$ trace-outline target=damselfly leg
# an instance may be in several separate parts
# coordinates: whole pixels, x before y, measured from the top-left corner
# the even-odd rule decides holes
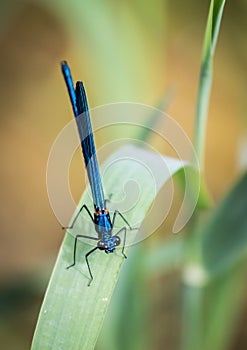
[[[71,225],[66,227],[62,227],[62,229],[71,229],[73,228],[75,223],[83,209],[85,209],[87,212],[93,223],[94,221],[93,217],[92,215],[88,208],[84,203],[78,212],[73,220],[72,224]]]

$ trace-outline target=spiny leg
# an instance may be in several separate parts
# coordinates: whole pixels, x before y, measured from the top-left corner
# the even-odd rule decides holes
[[[62,227],[62,229],[69,229],[73,228],[74,225],[79,215],[84,208],[87,212],[93,223],[94,221],[93,217],[87,206],[84,204],[80,209],[76,215],[71,225],[72,226]]]
[[[126,223],[130,230],[137,230],[140,228],[135,228],[131,227],[129,223],[122,214],[122,213],[117,210],[115,210],[113,215],[112,226],[113,227],[114,227],[116,216],[119,215],[125,223]]]
[[[89,263],[89,262],[88,258],[90,254],[91,254],[96,250],[100,248],[96,247],[94,248],[87,253],[86,252],[85,258],[88,268],[89,273],[91,278],[88,284],[89,287],[92,281],[93,281],[93,277]]]
[[[76,262],[76,254],[77,242],[78,238],[85,238],[94,240],[98,241],[98,238],[88,236],[84,235],[76,235],[75,239],[74,248],[73,259],[73,263],[65,268],[68,269],[72,267],[73,266],[75,266]]]
[[[118,236],[123,230],[124,232],[124,237],[122,249],[122,255],[125,256],[123,257],[127,259],[127,257],[124,252],[124,250],[126,242],[126,234],[127,230],[126,227],[122,227],[117,233],[117,234],[113,236]]]

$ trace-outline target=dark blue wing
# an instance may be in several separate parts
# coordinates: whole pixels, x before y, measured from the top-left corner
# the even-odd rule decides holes
[[[61,64],[62,71],[66,84],[69,94],[74,114],[77,124],[80,137],[83,155],[91,188],[94,203],[95,207],[103,209],[105,206],[104,194],[99,169],[96,153],[90,118],[88,106],[87,99],[84,87],[82,82],[77,82],[75,91],[71,74],[70,69],[66,61],[63,61]]]
[[[78,111],[76,101],[76,94],[74,89],[73,82],[71,74],[70,69],[66,61],[62,61],[64,62],[61,62],[61,67],[62,71],[66,84],[69,94],[73,110],[75,117],[79,116],[78,115]]]
[[[75,91],[76,95],[76,100],[78,115],[76,118],[79,133],[80,137],[83,154],[86,167],[91,188],[94,204],[98,208],[104,208],[105,206],[104,193],[100,175],[96,152],[92,130],[90,115],[88,107],[87,99],[83,83],[81,82],[77,82]]]

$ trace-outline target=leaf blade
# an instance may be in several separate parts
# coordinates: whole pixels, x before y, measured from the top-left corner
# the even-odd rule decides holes
[[[247,254],[247,218],[246,214],[247,202],[247,173],[245,173],[240,180],[223,201],[211,217],[207,225],[202,232],[202,248],[203,260],[205,267],[211,275],[229,268]]]
[[[40,313],[32,345],[32,350],[40,349],[44,350],[54,348],[75,350],[83,348],[93,349],[100,331],[112,294],[114,290],[123,261],[120,253],[109,255],[98,252],[90,257],[90,264],[94,277],[93,283],[87,288],[88,278],[87,266],[78,258],[78,262],[75,267],[67,271],[64,269],[71,263],[74,241],[73,236],[67,233],[61,248],[46,294]],[[130,160],[128,165],[128,160],[119,164],[116,170],[110,169],[111,176],[106,176],[105,188],[107,193],[119,191],[119,184],[125,182],[127,174],[126,167],[130,170],[131,178],[135,175],[140,183],[141,191],[140,205],[126,213],[127,220],[132,224],[134,219],[141,223],[156,194],[150,187],[150,182],[148,177],[143,176],[143,170]],[[161,173],[156,185],[158,191],[169,178],[182,167],[189,164],[182,161],[159,156],[143,150],[137,147],[129,146],[127,153],[138,159],[152,157],[156,168],[157,157],[166,161],[168,170],[166,174]],[[92,223],[84,218],[79,229],[92,233]],[[89,249],[88,245],[78,242],[78,257],[83,257]],[[112,164],[113,159],[121,159],[127,150],[120,149],[108,160],[108,164]],[[90,204],[90,199],[87,193],[82,197],[81,203]],[[130,240],[129,244],[133,241],[134,235]]]

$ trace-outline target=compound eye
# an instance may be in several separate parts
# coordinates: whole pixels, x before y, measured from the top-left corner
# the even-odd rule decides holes
[[[98,241],[98,245],[97,243],[98,248],[102,250],[105,249],[105,245],[103,241]]]
[[[115,246],[118,246],[120,244],[121,240],[119,236],[116,236],[115,239]]]

